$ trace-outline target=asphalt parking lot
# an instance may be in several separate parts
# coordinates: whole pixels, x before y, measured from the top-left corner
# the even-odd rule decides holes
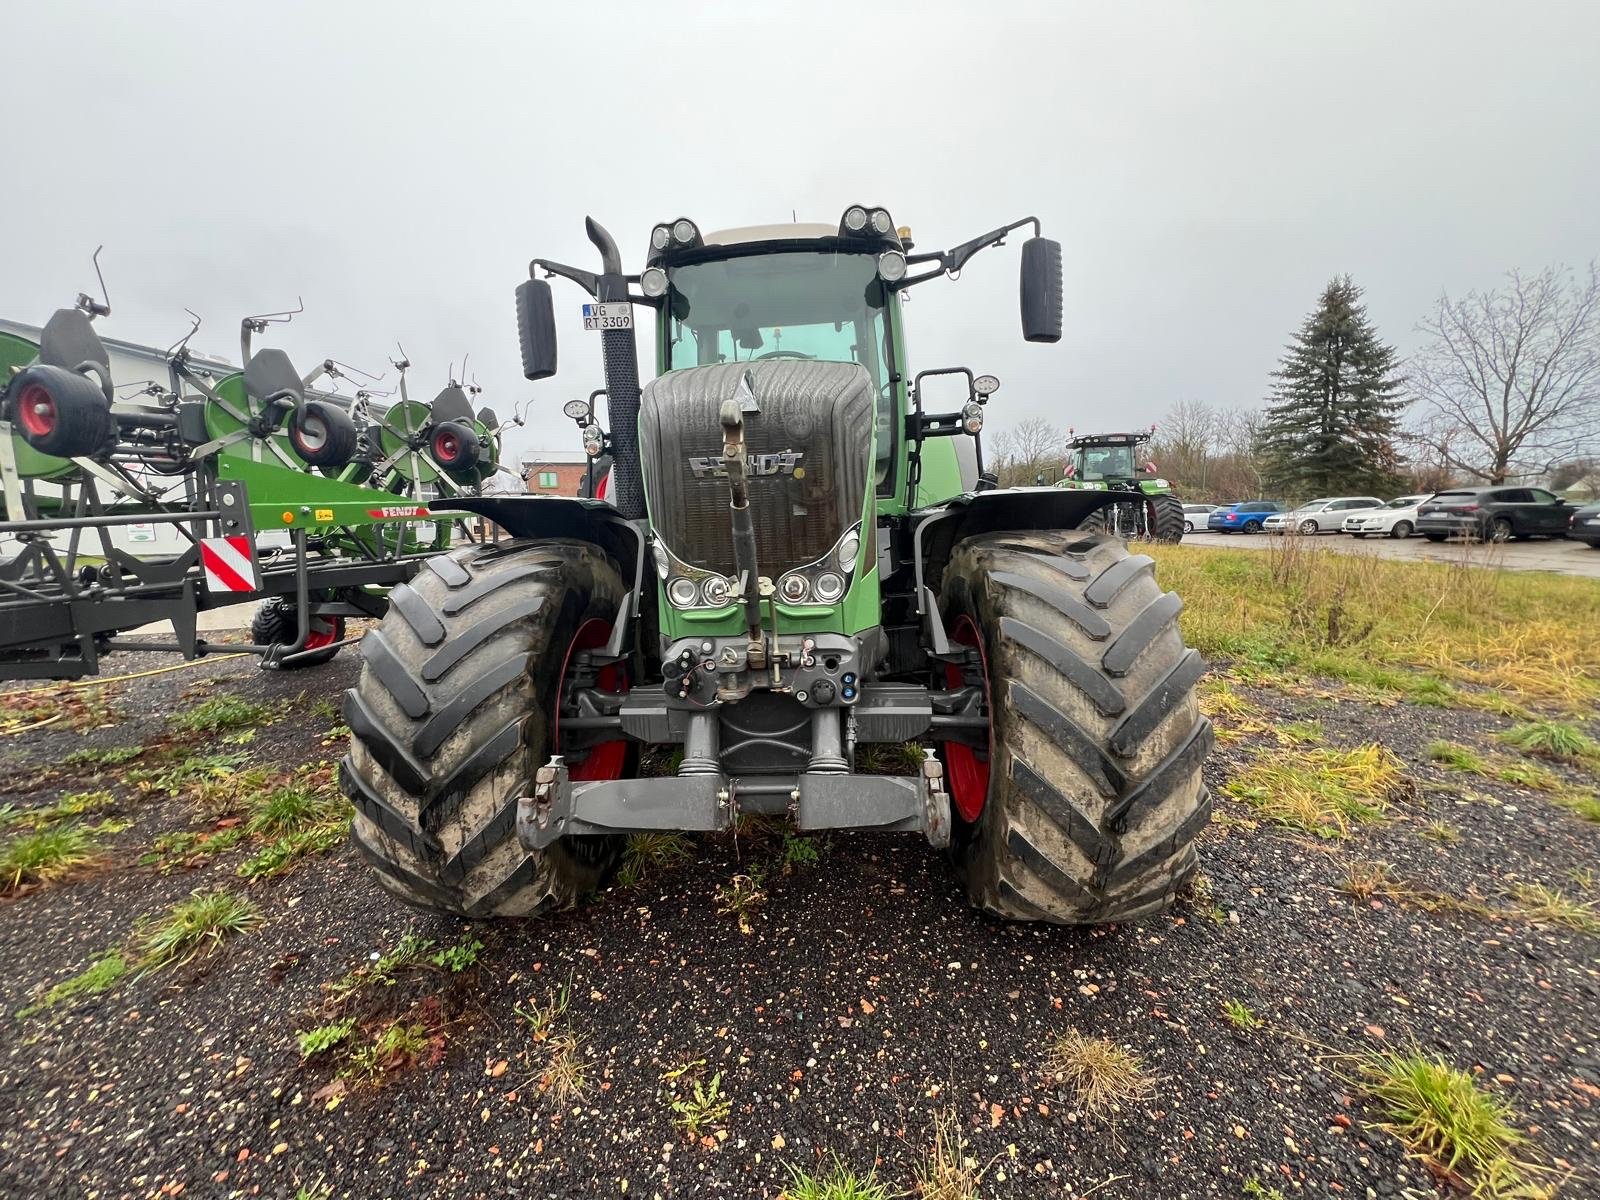
[[[1344,553],[1371,554],[1391,559],[1456,563],[1508,570],[1553,572],[1600,579],[1600,551],[1580,542],[1562,539],[1534,539],[1491,545],[1456,542],[1434,543],[1420,537],[1400,539],[1378,536],[1357,539],[1340,533],[1315,535],[1316,546]],[[1265,551],[1286,535],[1198,532],[1184,535],[1183,544]]]

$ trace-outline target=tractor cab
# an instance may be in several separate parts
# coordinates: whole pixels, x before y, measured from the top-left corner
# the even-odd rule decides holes
[[[1153,439],[1154,428],[1146,431],[1076,436],[1070,429],[1067,445],[1067,460],[1064,470],[1065,479],[1081,482],[1128,486],[1142,483],[1145,477],[1155,475],[1155,466],[1140,449]]]

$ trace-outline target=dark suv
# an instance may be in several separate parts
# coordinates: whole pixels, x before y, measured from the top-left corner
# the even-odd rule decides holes
[[[1209,514],[1206,527],[1211,531],[1230,532],[1260,533],[1266,516],[1283,511],[1283,505],[1276,501],[1263,500],[1242,502],[1220,507]]]
[[[1440,491],[1419,506],[1416,531],[1431,541],[1440,542],[1453,535],[1498,542],[1534,535],[1561,537],[1567,533],[1572,507],[1550,492],[1537,488],[1504,486],[1488,488]]]

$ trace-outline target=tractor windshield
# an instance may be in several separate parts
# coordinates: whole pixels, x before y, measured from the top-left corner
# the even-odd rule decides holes
[[[1079,450],[1079,478],[1086,481],[1098,481],[1135,478],[1136,473],[1134,458],[1134,447],[1130,445],[1112,445],[1087,447]]]
[[[866,369],[876,388],[877,478],[881,484],[894,452],[892,410],[892,348],[885,320],[886,293],[872,255],[795,251],[744,256],[680,266],[670,270],[668,341],[663,357],[667,369],[788,357],[857,363]]]

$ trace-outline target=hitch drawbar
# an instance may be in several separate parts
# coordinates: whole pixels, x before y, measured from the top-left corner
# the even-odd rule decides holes
[[[537,771],[532,795],[519,798],[516,822],[517,839],[528,850],[542,850],[563,836],[676,831],[717,831],[730,829],[741,811],[770,814],[787,812],[801,831],[848,828],[879,832],[918,832],[937,848],[948,846],[951,835],[951,803],[945,788],[943,766],[929,749],[917,776],[907,777],[810,772],[793,775],[728,777],[721,774],[572,782],[562,756],[555,756]]]

